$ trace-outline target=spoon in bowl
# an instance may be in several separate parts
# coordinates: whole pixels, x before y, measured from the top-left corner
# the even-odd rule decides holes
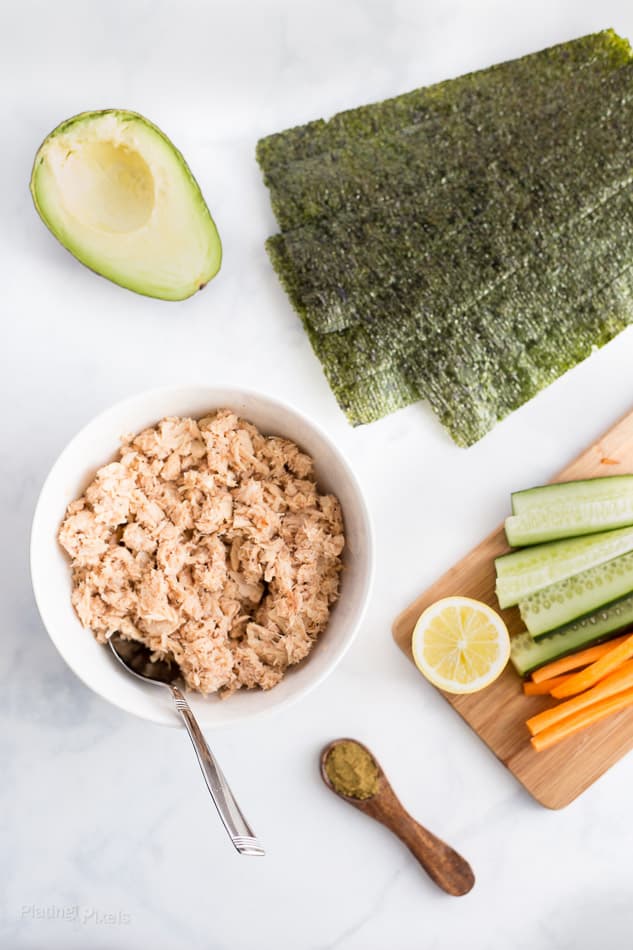
[[[242,813],[214,756],[209,748],[191,709],[176,682],[182,675],[176,662],[167,659],[151,660],[151,650],[137,641],[125,639],[117,632],[108,637],[108,644],[116,660],[130,673],[146,682],[165,687],[170,691],[191,740],[208,789],[222,821],[237,851],[242,855],[263,856],[265,852]]]

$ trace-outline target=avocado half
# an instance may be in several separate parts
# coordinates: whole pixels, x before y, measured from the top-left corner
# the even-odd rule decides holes
[[[159,129],[141,115],[121,109],[82,113],[60,124],[43,142],[35,157],[30,186],[34,204],[44,223],[66,249],[85,265],[115,283],[140,294],[167,300],[183,300],[203,288],[220,269],[222,251],[219,235],[199,187],[181,153]]]

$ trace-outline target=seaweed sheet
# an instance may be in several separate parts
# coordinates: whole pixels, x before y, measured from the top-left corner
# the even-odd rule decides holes
[[[351,137],[355,139],[418,123],[430,114],[449,112],[453,109],[461,110],[460,95],[468,96],[472,101],[473,89],[492,90],[493,97],[499,86],[509,80],[526,83],[529,89],[542,82],[547,85],[586,67],[610,69],[629,61],[631,53],[629,43],[609,29],[567,42],[452,79],[414,90],[386,100],[343,111],[327,121],[320,119],[261,139],[257,145],[257,158],[264,173],[278,164],[287,164],[337,148],[345,148]]]
[[[588,310],[595,322],[580,327],[575,311],[569,307],[580,292],[585,298],[605,280],[615,281],[631,260],[630,235],[633,231],[633,187],[630,180],[613,199],[572,223],[555,244],[544,242],[538,252],[539,270],[527,266],[528,261],[467,313],[444,323],[434,340],[427,339],[422,352],[417,346],[416,323],[402,324],[387,340],[379,359],[377,337],[360,328],[366,335],[362,342],[357,338],[355,347],[334,347],[337,334],[321,336],[308,328],[313,347],[321,359],[332,388],[352,423],[369,422],[425,395],[457,443],[465,446],[479,439],[498,420],[531,397],[558,374],[589,354],[592,346],[611,338],[629,322],[632,315],[620,306],[616,323],[606,311]],[[361,365],[372,368],[369,377],[359,378],[358,367],[346,361],[364,353]]]
[[[550,324],[547,331],[529,346],[522,348],[512,373],[517,383],[511,389],[504,388],[509,376],[499,379],[497,364],[491,351],[488,371],[473,372],[472,364],[466,364],[463,372],[453,366],[451,371],[458,384],[451,390],[446,378],[442,379],[441,386],[436,389],[425,380],[425,396],[456,444],[465,447],[473,444],[489,432],[497,422],[522,405],[555,380],[612,339],[633,322],[633,264],[607,285],[599,285],[569,309],[559,314],[559,321]],[[409,380],[415,386],[415,377]]]
[[[572,135],[558,137],[562,173],[550,178],[551,196],[542,204],[556,213],[531,221],[535,236],[526,243],[508,244],[498,274],[491,273],[482,281],[474,266],[485,244],[477,244],[477,253],[456,258],[439,321],[437,292],[424,301],[414,278],[422,259],[419,253],[452,232],[444,226],[427,227],[427,219],[412,217],[409,232],[412,253],[407,260],[406,296],[394,278],[393,255],[389,253],[389,228],[403,227],[402,217],[389,220],[378,203],[370,209],[370,220],[380,211],[387,226],[371,264],[358,259],[367,284],[367,297],[344,311],[357,325],[323,334],[314,327],[314,307],[337,304],[336,298],[327,299],[328,285],[344,304],[346,289],[324,284],[324,234],[317,235],[314,246],[318,267],[301,271],[288,253],[288,233],[268,241],[270,256],[303,322],[340,404],[354,424],[372,420],[425,396],[458,445],[473,444],[499,420],[631,322],[633,290],[631,231],[633,223],[629,185],[624,176],[622,140],[630,141],[629,89],[625,86],[619,99],[600,102],[591,119],[583,103],[593,98],[585,95],[575,119],[565,125]],[[336,146],[336,133],[345,141],[344,121],[322,128],[306,150],[307,135],[300,135],[303,156]],[[371,136],[380,128],[380,104],[350,113],[355,134]],[[614,151],[586,148],[600,123],[610,132]],[[601,35],[605,48],[613,41],[611,63],[628,59],[628,45],[607,33]],[[469,208],[477,218],[482,210],[478,189],[489,172],[476,173],[475,199]],[[540,140],[544,119],[537,108],[531,121],[534,140]],[[350,225],[354,236],[363,222],[331,220],[328,229]],[[441,213],[450,213],[450,202],[429,190]],[[453,233],[467,226],[469,242],[473,238],[469,211]],[[511,236],[513,216],[500,222],[499,230]],[[338,244],[342,253],[350,256],[349,235]],[[448,309],[448,288],[455,290],[456,308]],[[383,116],[404,116],[401,108],[382,110]],[[457,164],[453,166],[457,187],[464,184]],[[407,205],[395,186],[393,202]],[[531,168],[526,176],[533,189],[537,181]],[[483,209],[493,206],[491,186]],[[562,182],[566,205],[555,190]],[[564,107],[578,108],[573,94]],[[584,38],[586,49],[595,38]],[[573,160],[580,153],[588,162]],[[496,260],[494,245],[488,258]]]
[[[633,65],[613,73],[594,97],[583,97],[574,110],[564,104],[542,118],[536,139],[528,126],[528,140],[514,136],[502,149],[496,139],[489,152],[483,149],[475,155],[467,154],[460,174],[451,182],[421,195],[417,200],[395,199],[365,208],[362,213],[340,215],[313,223],[283,235],[287,258],[301,292],[307,319],[320,332],[338,331],[361,321],[382,319],[419,306],[431,296],[439,306],[450,300],[455,307],[468,303],[504,274],[544,229],[554,230],[628,175],[630,164],[628,134],[633,125]]]
[[[461,92],[450,99],[450,108],[425,114],[424,120],[408,126],[385,127],[370,136],[357,138],[351,134],[345,144],[318,155],[265,170],[264,179],[269,189],[274,211],[282,231],[292,230],[316,218],[351,211],[357,213],[367,204],[384,200],[390,195],[418,194],[424,187],[435,186],[455,173],[472,155],[483,149],[503,148],[504,140],[522,134],[531,114],[542,115],[549,108],[560,110],[561,102],[581,102],[583,97],[595,95],[604,77],[622,64],[625,49],[612,42],[608,48],[610,54],[596,63],[588,60],[580,70],[570,72],[568,59],[558,57],[545,74],[525,70],[509,82],[502,81],[508,71],[493,71],[494,82],[459,85]],[[496,140],[489,146],[485,140],[491,136]]]
[[[631,176],[608,198],[567,223],[554,242],[549,235],[533,247],[532,254],[526,257],[500,282],[462,311],[454,310],[447,315],[432,309],[406,315],[384,334],[367,325],[334,334],[319,334],[311,331],[312,344],[324,367],[333,389],[349,387],[378,372],[383,373],[411,364],[414,353],[418,370],[418,389],[423,392],[421,367],[428,364],[432,373],[443,360],[449,364],[455,353],[453,329],[469,348],[469,360],[474,361],[483,347],[491,346],[490,337],[504,341],[508,366],[514,365],[517,347],[528,345],[577,293],[615,275],[624,268],[631,257],[629,234],[633,226],[632,181]],[[290,285],[288,291],[292,298],[298,291]],[[536,258],[540,267],[530,266]]]
[[[633,313],[626,310],[626,299],[611,311],[594,306],[601,288],[630,286],[631,249],[627,237],[633,227],[633,180],[613,201],[585,218],[554,244],[544,245],[540,257],[542,272],[524,266],[489,297],[472,308],[467,326],[459,319],[445,326],[442,339],[427,347],[421,364],[415,347],[404,344],[403,356],[395,370],[379,369],[380,386],[372,376],[347,385],[332,384],[338,398],[353,422],[371,421],[393,404],[393,390],[404,400],[408,392],[423,392],[457,444],[468,445],[480,438],[498,421],[590,352],[592,345],[601,345],[631,322]],[[390,379],[390,395],[380,402],[380,387]]]

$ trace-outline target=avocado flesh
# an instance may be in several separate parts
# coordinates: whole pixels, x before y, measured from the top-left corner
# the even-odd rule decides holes
[[[197,183],[180,152],[159,129],[139,114],[120,110],[83,113],[62,123],[45,139],[35,158],[30,187],[35,206],[45,224],[65,248],[86,266],[115,283],[140,294],[168,300],[183,300],[205,286],[221,267],[221,245],[217,230]]]

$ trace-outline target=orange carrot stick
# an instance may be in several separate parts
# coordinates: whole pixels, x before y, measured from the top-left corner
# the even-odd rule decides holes
[[[545,695],[549,694],[552,688],[569,679],[572,674],[566,674],[548,679],[541,682],[533,682],[527,681],[523,683],[523,690],[525,695]]]
[[[624,641],[628,635],[624,635],[605,643],[594,646],[551,662],[532,673],[532,681],[538,683],[575,669],[585,666],[599,659],[613,647]]]
[[[526,724],[531,734],[535,735],[543,730],[552,726],[566,717],[597,702],[633,687],[633,660],[629,660],[614,672],[602,680],[594,687],[578,695],[544,711],[528,719]]]
[[[593,686],[627,660],[633,657],[633,635],[629,635],[619,644],[607,652],[598,660],[572,676],[566,682],[555,687],[550,693],[556,698],[566,698],[579,693]]]
[[[536,751],[542,751],[609,715],[627,707],[633,704],[633,689],[629,689],[610,698],[603,700],[567,717],[560,722],[540,732],[530,740],[532,745]]]

